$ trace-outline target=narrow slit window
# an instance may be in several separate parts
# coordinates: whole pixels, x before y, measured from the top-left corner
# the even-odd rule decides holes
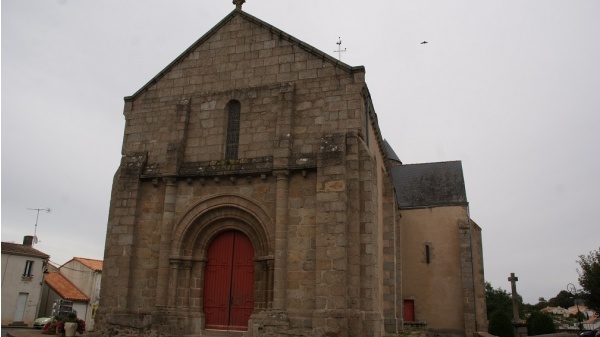
[[[225,159],[229,160],[238,158],[239,139],[240,127],[240,113],[241,107],[240,102],[236,100],[231,100],[228,105],[228,114],[227,129],[226,144]]]
[[[431,264],[433,260],[434,256],[434,251],[433,246],[431,242],[424,242],[422,246],[422,251],[421,262],[427,264]]]

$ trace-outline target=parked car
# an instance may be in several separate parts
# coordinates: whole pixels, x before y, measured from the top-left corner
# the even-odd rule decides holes
[[[580,337],[594,337],[598,336],[599,332],[600,332],[600,328],[597,328],[593,330],[580,333]]]
[[[38,329],[42,329],[46,324],[52,320],[52,318],[50,317],[40,317],[35,320],[33,324],[33,327]]]

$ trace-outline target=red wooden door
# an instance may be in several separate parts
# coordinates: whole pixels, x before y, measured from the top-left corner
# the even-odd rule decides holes
[[[414,322],[415,320],[414,304],[414,300],[404,300],[404,304],[403,317],[405,322]]]
[[[206,329],[235,330],[247,330],[248,319],[252,312],[254,305],[253,297],[254,293],[254,272],[253,247],[248,237],[239,231],[229,231],[221,234],[215,238],[209,247],[207,255],[208,259],[205,271],[204,302]]]

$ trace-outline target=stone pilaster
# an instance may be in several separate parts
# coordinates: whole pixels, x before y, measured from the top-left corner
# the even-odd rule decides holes
[[[475,316],[475,296],[473,268],[474,268],[471,241],[471,226],[470,219],[460,220],[458,225],[460,246],[460,258],[462,278],[463,302],[463,307],[465,327],[465,336],[471,336],[476,331]]]
[[[166,306],[168,303],[168,295],[167,290],[169,282],[169,257],[171,248],[172,232],[175,215],[175,205],[177,189],[177,181],[176,177],[165,177],[164,181],[166,184],[162,224],[161,229],[160,248],[158,265],[157,288],[156,306]]]
[[[348,260],[347,252],[348,246],[347,222],[348,210],[347,200],[348,201],[345,160],[346,139],[344,134],[329,134],[323,136],[317,162],[317,200],[316,223],[316,271],[315,275],[316,287],[315,310],[313,316],[313,323],[314,331],[318,334],[342,336],[348,336],[347,296],[348,282],[347,276]]]
[[[382,269],[380,261],[382,240],[379,205],[381,202],[379,176],[381,172],[374,154],[372,154],[366,146],[360,146],[358,153],[360,166],[359,171],[361,196],[360,197],[360,233],[361,279],[360,294],[361,308],[364,319],[363,328],[369,333],[378,336],[382,333],[382,329],[381,295],[381,277]]]
[[[103,284],[108,285],[102,288],[102,297],[107,306],[116,309],[124,309],[128,307],[130,277],[131,273],[131,264],[134,250],[135,224],[137,201],[141,183],[139,176],[147,161],[147,153],[129,153],[122,157],[120,166],[114,178],[106,237],[106,248],[104,258],[104,264],[107,268],[103,276]]]
[[[396,224],[396,206],[394,190],[389,188],[383,188],[383,242],[383,280],[382,278],[384,309],[384,325],[386,333],[397,333],[402,328],[401,323],[402,321],[401,310],[398,310],[401,299],[401,279],[398,275],[401,271],[400,265],[401,261],[397,251],[400,242],[398,232],[401,229]],[[383,177],[384,185],[393,185],[392,177],[388,173]]]

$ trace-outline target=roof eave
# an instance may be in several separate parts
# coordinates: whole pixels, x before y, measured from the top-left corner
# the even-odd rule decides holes
[[[408,206],[403,206],[399,205],[397,209],[404,210],[422,209],[433,208],[443,207],[460,206],[468,206],[468,202],[457,202],[455,203],[448,203],[430,204],[426,205]]]

